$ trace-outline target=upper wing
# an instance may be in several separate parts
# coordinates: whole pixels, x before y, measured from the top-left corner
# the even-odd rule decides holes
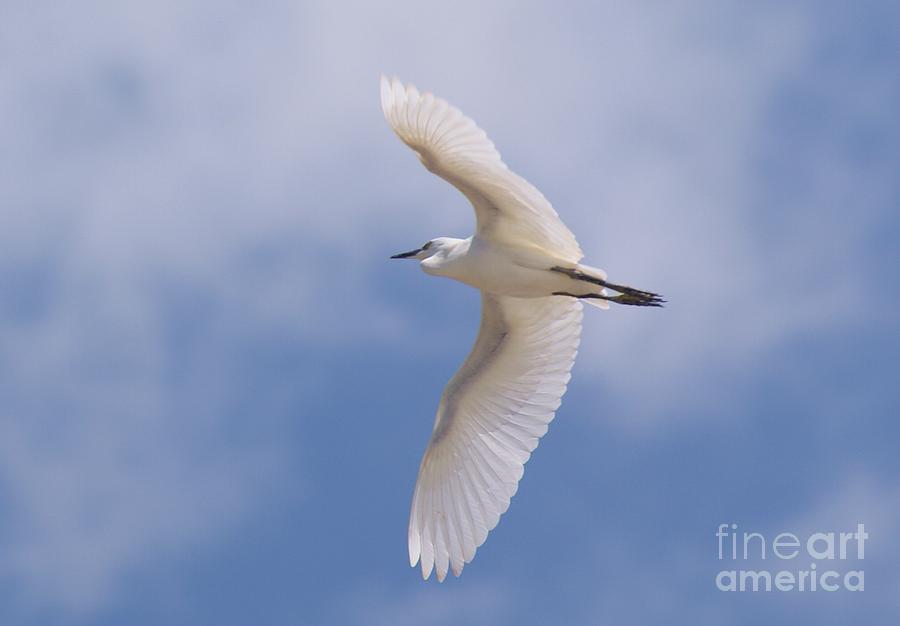
[[[576,299],[556,297],[522,299],[482,293],[482,322],[473,350],[443,391],[430,441],[421,464],[412,502],[408,535],[410,562],[413,567],[421,557],[422,576],[427,579],[434,567],[441,582],[450,568],[458,576],[505,512],[523,474],[524,465],[553,418],[567,386],[580,339],[582,307]]]
[[[394,131],[417,155],[426,168],[456,186],[472,203],[476,212],[478,237],[490,240],[511,242],[519,245],[530,244],[563,261],[578,262],[583,256],[576,239],[541,192],[528,182],[507,168],[493,144],[477,125],[453,106],[429,93],[420,94],[412,84],[405,87],[396,78],[391,81],[381,76],[381,101],[384,114]]]

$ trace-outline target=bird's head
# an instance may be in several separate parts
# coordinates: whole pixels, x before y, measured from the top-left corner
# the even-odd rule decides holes
[[[418,248],[407,252],[395,254],[390,257],[392,259],[412,259],[423,260],[435,253],[434,241],[430,240]]]
[[[397,254],[390,257],[392,259],[416,259],[422,261],[436,255],[445,256],[457,247],[462,240],[445,237],[438,237],[427,242],[420,247],[411,251]]]

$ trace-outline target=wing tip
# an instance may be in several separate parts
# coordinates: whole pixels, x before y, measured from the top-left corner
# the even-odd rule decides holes
[[[392,93],[391,79],[383,73],[381,73],[379,82],[382,112],[388,118],[394,103]]]
[[[421,563],[421,567],[423,580],[428,580],[431,575],[433,571],[435,571],[434,563],[425,563],[424,561]]]
[[[408,547],[409,552],[409,556],[410,566],[415,567],[419,561],[421,552],[420,549],[419,541],[417,536],[410,535]]]

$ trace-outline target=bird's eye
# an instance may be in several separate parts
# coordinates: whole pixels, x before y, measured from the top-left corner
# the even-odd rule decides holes
[[[422,250],[428,250],[432,243],[430,240],[423,245]]]

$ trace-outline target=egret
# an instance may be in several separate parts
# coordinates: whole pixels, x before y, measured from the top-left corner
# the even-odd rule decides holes
[[[561,404],[580,340],[583,301],[605,309],[609,302],[625,305],[656,307],[665,302],[654,293],[608,282],[605,271],[579,263],[584,256],[575,238],[540,191],[509,169],[485,133],[469,118],[442,99],[381,76],[381,108],[391,128],[429,170],[455,186],[473,204],[477,222],[474,235],[464,239],[438,237],[413,250],[390,257],[396,259],[416,259],[427,274],[455,279],[481,290],[482,313],[479,332],[473,349],[441,394],[431,437],[421,463],[413,495],[408,530],[408,548],[411,567],[420,562],[423,579],[435,572],[441,582],[450,570],[458,577],[509,506],[529,458]]]

